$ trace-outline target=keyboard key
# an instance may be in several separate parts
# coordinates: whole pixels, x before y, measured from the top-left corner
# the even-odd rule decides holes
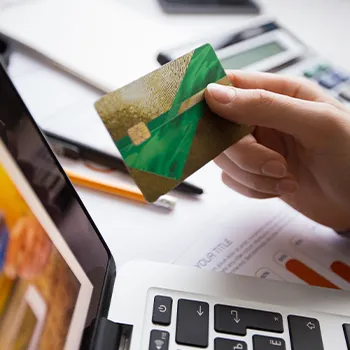
[[[249,309],[223,305],[215,305],[214,326],[217,332],[243,336],[246,335],[247,328],[257,330],[267,331],[281,333],[283,332],[283,323],[282,316],[278,313],[269,312],[258,310]]]
[[[314,70],[307,70],[303,72],[303,75],[307,78],[311,79],[313,78],[315,74]]]
[[[247,345],[245,342],[236,340],[232,340],[220,338],[216,338],[214,341],[214,350],[234,350],[232,349],[239,350],[247,350]]]
[[[330,66],[327,64],[320,64],[316,66],[306,70],[303,73],[305,77],[312,79],[312,78],[316,79],[318,77],[322,74],[330,70]]]
[[[178,301],[177,317],[176,334],[176,342],[181,345],[186,345],[205,348],[208,346],[209,318],[209,304],[204,302],[182,299]]]
[[[150,339],[149,350],[169,350],[169,332],[157,330],[152,330],[151,333]]]
[[[350,84],[344,84],[346,85],[342,86],[339,92],[339,96],[349,102],[350,102]]]
[[[329,71],[331,69],[330,65],[326,63],[321,63],[323,64],[319,64],[317,67],[317,70],[320,72],[325,71]]]
[[[349,78],[349,74],[346,73],[341,71],[336,71],[335,73],[340,80],[344,82],[348,80],[349,80],[350,76]]]
[[[286,345],[284,340],[280,338],[269,337],[265,336],[255,335],[253,337],[253,350],[286,350]]]
[[[339,75],[332,73],[331,73],[321,77],[318,81],[319,84],[324,87],[328,89],[332,89],[339,85],[342,81],[342,79],[337,76]]]
[[[172,300],[170,297],[162,296],[155,296],[154,301],[153,309],[152,322],[155,324],[167,326],[170,325],[171,320],[172,304]]]
[[[324,350],[320,327],[318,320],[311,318],[302,317],[298,316],[291,315],[287,317],[289,326],[292,350],[310,350],[310,346],[312,343],[312,350]]]
[[[343,328],[346,342],[348,350],[350,350],[350,324],[343,324]]]

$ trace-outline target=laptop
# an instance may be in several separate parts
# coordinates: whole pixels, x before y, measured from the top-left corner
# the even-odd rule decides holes
[[[0,304],[0,348],[6,350],[20,349],[119,350],[188,350],[193,349],[230,350],[350,350],[350,293],[344,291],[202,270],[181,266],[143,261],[131,261],[117,271],[112,255],[97,228],[4,69],[0,66]]]

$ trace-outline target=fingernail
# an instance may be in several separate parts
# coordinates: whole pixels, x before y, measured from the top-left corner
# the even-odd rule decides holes
[[[227,104],[231,102],[235,96],[235,92],[233,88],[231,87],[224,86],[219,84],[214,84],[212,83],[207,86],[207,89],[211,97],[217,102],[223,104]]]
[[[278,161],[276,161],[272,160],[274,161],[269,161],[262,166],[262,173],[268,176],[280,178],[280,177],[284,177],[286,174],[287,170],[284,164]]]
[[[297,182],[293,180],[285,179],[287,180],[282,180],[278,183],[278,187],[277,189],[279,193],[286,193],[290,194],[295,192],[297,190],[298,186]]]

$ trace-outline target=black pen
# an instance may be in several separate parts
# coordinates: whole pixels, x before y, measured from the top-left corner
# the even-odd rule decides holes
[[[61,156],[76,160],[80,159],[90,161],[95,163],[121,172],[130,175],[122,159],[102,151],[98,150],[86,145],[42,129],[42,131],[48,140],[49,143],[57,156]],[[192,184],[185,182],[183,182],[173,189],[183,193],[199,195],[204,193],[202,189]]]
[[[11,50],[11,48],[9,42],[3,38],[0,34],[0,64],[3,64],[5,68],[8,67],[10,58]]]

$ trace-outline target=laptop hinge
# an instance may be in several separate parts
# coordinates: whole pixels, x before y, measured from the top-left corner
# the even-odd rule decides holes
[[[130,346],[131,335],[133,326],[125,325],[113,322],[104,317],[101,317],[98,327],[96,338],[96,341],[94,349],[99,350],[128,350]]]
[[[122,326],[118,324],[111,321],[104,317],[103,316],[100,320],[97,332],[96,346],[96,350],[119,350],[119,345],[121,338],[122,330]]]

